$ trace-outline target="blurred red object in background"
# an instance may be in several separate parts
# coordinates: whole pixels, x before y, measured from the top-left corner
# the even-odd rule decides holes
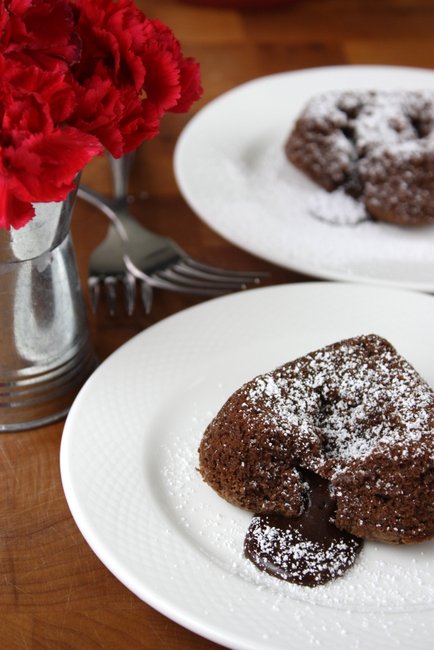
[[[286,7],[294,4],[298,0],[181,0],[181,2],[188,4],[201,5],[216,8],[233,8],[249,10],[263,9],[272,9],[282,7]]]

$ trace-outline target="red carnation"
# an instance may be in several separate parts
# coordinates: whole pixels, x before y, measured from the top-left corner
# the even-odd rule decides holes
[[[199,67],[196,61],[184,57],[179,43],[170,29],[157,20],[150,20],[129,0],[4,0],[0,5],[0,227],[21,227],[34,215],[32,202],[63,201],[74,186],[74,178],[92,157],[106,149],[118,157],[138,147],[144,139],[152,138],[158,133],[160,121],[166,111],[185,112],[201,94]]]
[[[64,200],[68,194],[74,187],[74,180],[77,174],[93,157],[101,152],[101,146],[96,138],[71,127],[68,127],[34,135],[25,135],[19,132],[14,140],[12,132],[8,134],[11,138],[11,145],[2,147],[2,158],[0,162],[0,227],[20,227],[35,215],[31,204],[35,202],[58,201]]]
[[[0,51],[9,58],[32,66],[36,65],[45,69],[54,69],[60,66],[66,70],[74,63],[79,60],[81,53],[81,42],[75,27],[75,21],[74,8],[68,0],[5,0],[0,17]]]
[[[171,31],[158,20],[150,20],[129,0],[95,0],[91,2],[84,0],[73,0],[80,11],[78,29],[83,45],[83,55],[75,70],[76,80],[85,87],[93,77],[100,76],[106,83],[109,78],[117,91],[122,111],[121,121],[114,121],[111,128],[117,131],[119,138],[110,137],[112,141],[120,139],[121,147],[115,147],[100,130],[100,135],[105,147],[116,157],[135,149],[143,139],[155,137],[159,130],[159,121],[166,111],[186,111],[202,93],[198,63],[193,60],[183,57],[179,43]],[[92,132],[95,117],[86,110],[86,127],[80,104],[77,109],[77,115],[82,119],[81,127]],[[108,113],[106,117],[114,117]]]
[[[91,158],[102,152],[102,145],[96,137],[64,124],[75,109],[76,98],[67,78],[52,71],[45,71],[35,67],[26,67],[16,62],[14,68],[6,65],[5,60],[0,56],[0,209],[0,227],[17,227],[25,224],[35,214],[31,202],[64,200],[74,186],[74,179],[77,174]]]

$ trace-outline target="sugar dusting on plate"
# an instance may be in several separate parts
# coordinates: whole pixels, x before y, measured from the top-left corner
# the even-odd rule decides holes
[[[197,210],[210,225],[229,239],[255,253],[280,264],[322,277],[337,278],[362,278],[397,283],[403,286],[434,286],[434,226],[402,227],[367,219],[363,208],[351,197],[346,197],[339,193],[330,194],[315,184],[287,161],[284,152],[285,132],[241,153],[236,146],[210,150],[197,171]]]
[[[362,203],[348,195],[340,188],[330,193],[323,190],[313,191],[307,202],[307,209],[310,215],[324,222],[341,226],[351,226],[371,219]]]
[[[357,562],[346,575],[339,579],[312,589],[284,582],[258,570],[243,554],[244,539],[251,515],[227,503],[204,484],[197,470],[197,450],[205,427],[213,414],[203,412],[192,398],[192,417],[190,422],[178,423],[172,435],[162,442],[159,454],[159,485],[155,487],[163,494],[168,518],[168,529],[174,526],[183,533],[195,549],[221,568],[222,582],[226,574],[232,574],[264,593],[264,602],[268,602],[268,595],[273,595],[273,608],[277,610],[287,606],[293,599],[315,606],[366,613],[373,612],[378,619],[382,612],[409,612],[415,610],[426,610],[434,607],[434,542],[428,542],[420,545],[400,547],[366,542]],[[228,611],[237,607],[236,601],[227,603]]]

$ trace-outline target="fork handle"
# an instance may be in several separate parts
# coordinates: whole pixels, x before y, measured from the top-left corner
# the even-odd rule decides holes
[[[108,201],[104,200],[97,192],[84,185],[80,185],[77,190],[77,197],[86,201],[97,208],[107,216],[124,246],[128,245],[128,236],[125,225]]]
[[[175,259],[183,253],[176,243],[169,239],[151,231],[137,221],[127,210],[107,199],[91,188],[81,184],[78,189],[77,196],[93,205],[108,217],[117,235],[121,240],[123,248],[123,256],[127,255],[136,265],[140,266],[142,258],[152,255],[157,266],[162,257],[167,262],[167,245],[170,240]],[[114,248],[116,250],[116,239],[114,239]],[[109,237],[112,238],[109,230]]]
[[[117,203],[126,203],[128,194],[129,178],[132,166],[135,157],[135,153],[134,151],[119,158],[114,158],[111,154],[107,152],[107,157],[109,164],[112,178],[113,196]]]

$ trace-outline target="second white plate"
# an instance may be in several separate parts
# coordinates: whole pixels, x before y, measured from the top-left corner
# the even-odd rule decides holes
[[[313,283],[257,289],[213,300],[180,313],[144,331],[117,351],[97,369],[79,394],[67,418],[61,446],[61,474],[67,500],[79,528],[99,558],[137,596],[182,625],[229,648],[240,650],[287,650],[324,648],[366,650],[431,649],[434,636],[434,542],[400,548],[367,542],[356,565],[343,578],[314,589],[288,584],[263,574],[243,557],[243,540],[251,515],[226,503],[204,484],[197,470],[197,449],[204,429],[223,402],[243,382],[286,361],[342,338],[372,332],[387,337],[430,383],[434,386],[434,298],[423,294],[347,284]]]
[[[434,226],[400,227],[383,223],[363,222],[353,226],[340,226],[322,222],[310,214],[309,202],[314,194],[325,193],[287,162],[282,149],[294,122],[306,102],[313,94],[334,89],[434,89],[434,72],[429,70],[386,66],[336,66],[283,73],[257,79],[229,91],[206,106],[188,124],[178,140],[174,161],[175,175],[181,192],[198,216],[225,238],[250,252],[282,266],[322,278],[369,282],[434,292]]]

